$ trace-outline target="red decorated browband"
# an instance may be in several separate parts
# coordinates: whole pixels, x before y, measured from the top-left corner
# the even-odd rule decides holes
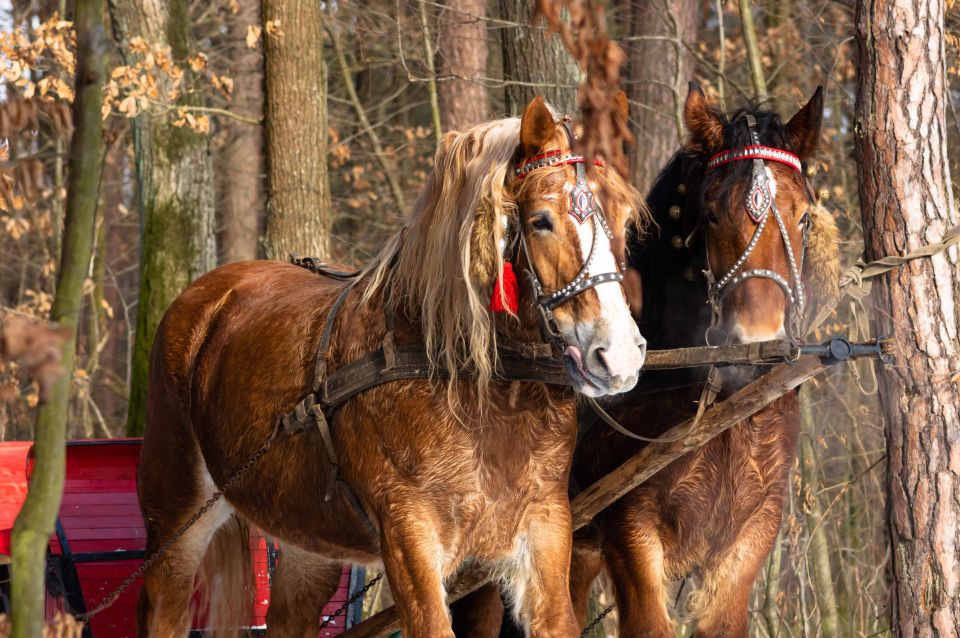
[[[792,153],[781,149],[759,145],[752,145],[739,149],[722,151],[709,159],[707,165],[708,170],[715,168],[734,161],[750,159],[758,159],[778,162],[789,166],[798,172],[802,172],[802,163],[799,157]]]

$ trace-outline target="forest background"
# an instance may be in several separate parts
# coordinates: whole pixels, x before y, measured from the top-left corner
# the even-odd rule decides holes
[[[155,327],[166,306],[188,282],[220,263],[257,258],[284,259],[290,250],[357,266],[369,259],[398,227],[427,173],[441,132],[519,110],[536,93],[573,114],[581,72],[557,39],[530,24],[531,5],[524,0],[369,0],[358,2],[243,0],[112,0],[107,5],[107,71],[102,114],[105,146],[97,194],[93,256],[83,286],[83,306],[68,405],[68,436],[75,438],[135,436],[142,433],[147,354]],[[684,137],[680,110],[691,79],[729,111],[758,96],[789,116],[822,84],[827,91],[823,145],[812,182],[841,227],[845,265],[864,252],[855,150],[857,74],[855,7],[853,0],[610,0],[604,4],[610,34],[627,53],[621,80],[629,98],[635,144],[629,151],[633,181],[644,191]],[[839,368],[804,386],[803,431],[782,533],[751,603],[755,636],[876,635],[890,631],[889,534],[887,530],[884,428],[873,367],[867,364]],[[72,2],[7,0],[0,6],[0,306],[36,317],[51,315],[67,199],[67,151],[73,131],[75,44]],[[0,362],[0,440],[32,439],[40,387]],[[920,3],[945,10],[949,148],[960,148],[960,6],[948,1]],[[815,336],[833,333],[868,336],[869,302],[846,299]],[[951,175],[960,177],[960,152],[949,155]]]

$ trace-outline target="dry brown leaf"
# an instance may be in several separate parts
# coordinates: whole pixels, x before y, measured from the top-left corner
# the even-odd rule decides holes
[[[250,25],[247,30],[246,37],[246,46],[251,49],[256,49],[263,29],[257,25]]]

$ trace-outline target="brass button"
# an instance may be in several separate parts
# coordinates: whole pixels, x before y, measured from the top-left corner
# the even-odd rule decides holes
[[[671,244],[674,249],[681,249],[684,245],[684,241],[682,237],[678,235],[674,235],[671,240]]]
[[[684,183],[680,183],[677,187],[677,192],[683,195],[686,191],[686,187]]]
[[[684,279],[689,282],[693,282],[695,277],[695,273],[691,267],[688,267],[684,269],[682,274]]]
[[[679,220],[681,215],[681,210],[678,205],[674,205],[669,208],[668,213],[671,219],[675,220]]]
[[[806,170],[806,174],[811,177],[817,174],[818,170],[816,165],[812,164],[808,166]]]

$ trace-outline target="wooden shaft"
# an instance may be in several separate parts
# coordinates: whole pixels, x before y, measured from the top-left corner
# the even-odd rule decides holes
[[[653,370],[679,368],[718,364],[752,364],[763,363],[767,364],[780,363],[795,351],[794,346],[786,339],[753,343],[721,346],[705,346],[649,351],[643,366],[644,370]],[[883,338],[880,342],[881,352],[885,355],[893,354],[893,340]],[[855,348],[862,346],[872,346],[875,342],[860,342],[850,344]],[[860,358],[866,356],[875,356],[875,352],[865,355],[857,354],[850,358]]]

